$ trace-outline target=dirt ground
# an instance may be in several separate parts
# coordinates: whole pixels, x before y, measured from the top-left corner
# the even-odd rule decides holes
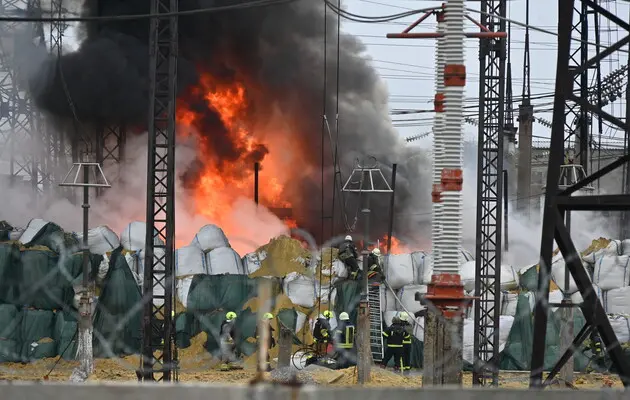
[[[187,382],[220,383],[224,382],[246,384],[252,381],[256,376],[255,371],[251,366],[246,365],[244,370],[224,371],[216,370],[216,364],[208,357],[192,360],[184,360],[181,364],[180,381]],[[17,364],[9,363],[0,365],[0,380],[11,380],[44,381],[47,374],[50,381],[67,381],[78,363],[74,361],[67,361],[61,360],[49,374],[57,359],[44,359],[31,364]],[[135,370],[139,365],[139,360],[137,356],[120,359],[100,359],[95,361],[95,373],[90,379],[94,381],[137,381]],[[407,377],[400,376],[392,371],[374,367],[371,376],[371,382],[365,386],[380,387],[420,387],[422,383],[421,373],[413,370],[411,376]],[[325,385],[342,386],[356,385],[356,373],[354,367],[344,370],[335,370],[318,369],[309,373],[316,383]],[[599,374],[576,374],[572,388],[581,389],[622,388],[620,380],[614,375],[607,376]],[[500,386],[506,388],[526,388],[528,384],[528,372],[506,372],[500,374]],[[472,386],[472,373],[465,372],[463,378],[465,386]],[[269,375],[265,374],[267,380]]]

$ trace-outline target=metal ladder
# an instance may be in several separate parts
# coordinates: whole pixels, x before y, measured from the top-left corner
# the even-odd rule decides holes
[[[383,350],[382,322],[381,301],[381,283],[368,283],[368,298],[370,327],[370,341],[372,357],[375,363],[380,363],[384,357]]]

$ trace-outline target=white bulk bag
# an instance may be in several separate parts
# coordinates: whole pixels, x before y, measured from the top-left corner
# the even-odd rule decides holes
[[[35,237],[49,222],[41,219],[31,219],[28,224],[21,236],[20,241],[24,244],[29,244]]]
[[[386,311],[397,311],[398,307],[394,294],[391,289],[389,289],[386,285],[382,284],[380,287],[380,291],[381,311],[385,312]]]
[[[613,314],[623,314],[630,315],[630,287],[627,286],[622,288],[614,289],[604,292],[604,305],[606,313]]]
[[[417,251],[412,253],[411,254],[415,274],[413,283],[418,284],[422,284],[427,285],[431,280],[432,272],[431,257],[429,253],[421,251]]]
[[[188,277],[177,279],[176,284],[176,292],[179,302],[185,307],[187,307],[187,300],[193,278],[192,276],[188,276]]]
[[[475,333],[474,326],[474,319],[464,319],[463,349],[463,359],[471,363],[474,361],[474,337]],[[500,316],[499,325],[499,351],[502,351],[506,345],[508,336],[514,322],[514,317],[510,316]]]
[[[394,289],[399,289],[406,285],[413,284],[415,276],[414,265],[411,254],[391,254],[386,256],[384,262],[386,278],[389,285]]]
[[[460,278],[465,290],[468,291],[474,290],[475,286],[475,270],[476,268],[474,259],[473,261],[468,261],[464,263],[460,266]]]
[[[146,237],[146,222],[134,221],[129,224],[120,235],[120,242],[125,250],[136,251],[140,251],[144,249]],[[154,237],[154,245],[164,245],[164,243],[159,237]],[[158,232],[155,230],[154,234]]]
[[[344,279],[348,277],[348,270],[345,264],[341,260],[335,259],[332,264],[333,281],[337,281],[339,279]]]
[[[142,268],[142,274],[139,273],[140,268],[139,263],[138,253],[131,252],[127,252],[124,256],[128,266],[133,274],[134,278],[139,286],[142,286],[144,277],[143,273],[144,271]]]
[[[247,275],[252,274],[261,268],[263,260],[267,257],[267,253],[263,250],[264,251],[248,253],[244,256],[242,260],[244,270]]]
[[[108,226],[102,225],[95,228],[88,230],[88,246],[91,253],[101,255],[112,251],[120,246],[120,241],[117,234],[111,230]],[[75,232],[76,236],[81,244],[83,240],[82,232]]]
[[[306,276],[293,272],[285,277],[283,283],[283,289],[284,293],[292,302],[295,305],[306,307],[312,307],[315,305],[317,296],[317,285],[315,280]]]
[[[604,255],[596,261],[593,277],[593,282],[600,288],[605,291],[620,288],[628,285],[630,280],[630,275],[628,272],[628,266],[630,257],[626,255],[619,256],[615,255]]]
[[[224,247],[229,247],[230,245],[228,240],[225,234],[221,228],[212,224],[204,225],[195,236],[191,244],[198,247],[205,252]]]
[[[517,293],[513,293],[505,291],[501,291],[501,304],[500,302],[501,309],[500,314],[503,316],[510,316],[514,317],[516,313],[519,294]]]
[[[627,255],[626,248],[621,240],[612,240],[606,248],[591,253],[582,257],[583,261],[587,263],[592,264],[596,263],[602,256],[608,256]]]
[[[307,315],[299,311],[296,311],[297,316],[296,321],[296,325],[295,332],[297,332],[301,331],[305,324],[307,317]]]
[[[570,272],[566,271],[566,265],[564,259],[560,257],[555,261],[553,262],[551,270],[551,278],[558,287],[563,291],[565,290],[565,272],[570,274]],[[569,278],[569,289],[568,293],[572,294],[579,290],[578,289],[576,283],[571,275]],[[590,276],[585,269],[586,274],[590,277]]]
[[[208,274],[213,275],[223,275],[227,274],[232,275],[244,275],[245,273],[240,256],[232,248],[226,247],[220,247],[222,248],[217,248],[211,251],[206,254],[206,265],[208,270]]]
[[[137,274],[139,278],[141,286],[142,288],[142,281],[144,277],[145,263],[145,258],[146,254],[144,250],[134,253],[130,253],[131,256],[135,257],[136,261],[137,269]],[[160,264],[155,264],[158,259],[163,259],[165,253],[164,249],[160,248],[154,248],[154,258],[153,256],[154,267],[164,271],[164,266]]]
[[[516,269],[509,265],[502,265],[501,268],[501,277],[500,275],[501,284],[500,286],[502,291],[506,291],[516,289],[519,287],[519,278],[518,273]]]
[[[400,289],[399,288],[397,295],[401,302],[402,307],[399,308],[400,311],[405,311],[413,314],[426,308],[426,306],[421,305],[420,302],[415,300],[415,295],[418,291],[422,294],[427,294],[427,286],[423,285],[407,285]],[[413,315],[410,316],[413,318]]]
[[[206,263],[206,256],[202,250],[195,246],[187,246],[176,250],[175,265],[175,274],[177,278],[200,274],[208,274],[208,269]]]
[[[609,315],[608,318],[615,333],[619,343],[626,343],[630,342],[630,322],[627,316],[619,315]]]
[[[383,313],[383,321],[385,325],[385,326],[389,327],[392,323],[393,318],[399,314],[399,312],[397,311],[386,311],[384,312]]]

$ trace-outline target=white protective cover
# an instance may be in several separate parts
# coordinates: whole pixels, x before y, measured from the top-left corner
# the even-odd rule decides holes
[[[208,269],[206,263],[206,256],[202,250],[195,246],[187,246],[176,250],[175,266],[176,278],[180,278],[193,275],[202,274],[208,274]]]
[[[304,326],[307,318],[307,315],[299,311],[296,311],[297,315],[296,323],[296,327],[295,332],[300,332]]]
[[[245,273],[241,258],[236,251],[229,247],[220,247],[222,248],[217,248],[211,251],[206,254],[206,263],[209,275],[244,275]]]
[[[120,246],[120,241],[117,234],[107,226],[103,225],[88,230],[88,245],[91,253],[101,255],[114,250]],[[75,232],[78,239],[82,244],[83,237],[82,232]]]
[[[263,260],[268,256],[265,250],[258,252],[254,252],[246,254],[242,259],[243,267],[246,274],[248,275],[252,274],[261,268]]]
[[[134,221],[129,224],[120,235],[120,242],[124,249],[132,251],[140,251],[144,249],[146,237],[146,222]],[[158,238],[154,238],[154,244],[164,245],[164,243]]]
[[[563,291],[565,290],[565,281],[564,283],[566,268],[566,264],[562,256],[555,258],[552,264],[551,273],[551,277],[555,284]],[[572,294],[579,290],[578,289],[576,283],[571,275],[569,278],[569,289],[568,293]],[[586,274],[590,277],[590,274]]]
[[[286,296],[287,295],[294,305],[297,305],[305,307],[312,307],[315,305],[317,296],[317,285],[315,280],[306,276],[293,272],[284,278],[283,285],[283,290]]]
[[[474,320],[467,318],[464,321],[463,346],[463,359],[471,363],[474,361]],[[501,315],[499,322],[499,351],[503,350],[506,344],[509,333],[514,322],[514,317],[510,316],[505,316]]]
[[[33,239],[41,230],[45,226],[49,223],[44,220],[35,218],[30,220],[27,226],[21,236],[20,241],[24,244],[29,244]]]
[[[515,316],[519,294],[505,291],[501,291],[501,309],[500,314],[507,316]]]
[[[187,276],[176,281],[176,290],[178,299],[181,304],[185,307],[187,307],[187,300],[191,285],[192,284],[193,276]]]
[[[418,283],[423,279],[423,265],[416,265],[411,254],[392,254],[384,258],[384,265],[387,282],[395,290],[399,289],[406,285]],[[420,260],[418,256],[415,257]]]
[[[517,289],[519,283],[517,271],[510,265],[501,265],[501,284],[500,286],[501,290],[510,290]],[[471,260],[462,264],[460,268],[460,276],[463,284],[466,291],[474,290],[475,284],[475,261]]]
[[[413,314],[426,308],[426,307],[421,305],[418,301],[415,300],[415,293],[419,292],[422,294],[426,294],[427,290],[427,286],[423,285],[408,285],[398,290],[397,295],[400,300],[403,306],[398,309],[401,311],[405,311]]]
[[[108,254],[104,254],[103,259],[99,265],[99,266],[96,278],[96,282],[98,285],[102,285],[109,269],[110,260],[109,256],[106,255]]]
[[[604,292],[604,305],[606,313],[613,314],[621,314],[630,315],[630,287],[626,286],[621,288],[611,290]]]
[[[630,257],[626,255],[616,256],[618,255],[605,255],[596,260],[593,278],[593,282],[604,291],[620,288],[628,285],[630,280],[630,275],[628,268]]]
[[[393,293],[387,286],[383,284],[384,285],[380,285],[380,293],[381,307],[381,311],[385,312],[390,311],[397,311],[398,305],[395,298]]]
[[[198,247],[205,252],[224,247],[229,247],[230,245],[228,240],[225,234],[221,228],[213,224],[209,224],[204,226],[203,226],[195,236],[191,244]]]

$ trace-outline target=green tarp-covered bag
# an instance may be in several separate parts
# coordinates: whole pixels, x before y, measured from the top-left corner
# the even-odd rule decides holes
[[[64,288],[58,285],[59,281],[58,255],[48,249],[38,248],[23,249],[21,253],[22,273],[22,277],[20,285],[20,295],[18,301],[20,305],[45,310],[61,309],[65,303]]]
[[[16,304],[19,296],[19,289],[22,273],[21,260],[21,256],[18,242],[8,242],[6,243],[0,243],[0,303]]]
[[[216,311],[221,311],[225,312],[232,311],[238,312],[250,298],[255,297],[257,290],[256,281],[244,275],[194,275],[190,288],[187,301],[187,310],[196,313],[210,313]]]
[[[94,354],[98,357],[111,357],[138,353],[141,347],[142,327],[142,296],[133,274],[121,252],[122,248],[118,248],[111,254],[109,269],[104,280],[103,286],[96,309],[94,320]]]
[[[2,304],[0,307],[0,340],[20,340],[20,331],[19,333],[21,319],[22,315],[16,306],[8,304]]]
[[[53,337],[57,344],[58,354],[65,360],[72,360],[76,359],[77,349],[78,322],[74,316],[67,312],[58,312],[56,315],[54,330],[54,335]]]
[[[337,295],[336,296],[334,309],[336,317],[343,312],[347,312],[352,323],[356,325],[357,317],[357,311],[360,300],[361,292],[361,282],[352,280],[347,281],[342,281],[336,284],[335,285]]]
[[[48,357],[52,357],[56,355],[56,345],[53,339],[53,333],[55,314],[53,311],[23,309],[19,333],[21,341],[21,357],[23,361],[27,362],[41,358]]]

